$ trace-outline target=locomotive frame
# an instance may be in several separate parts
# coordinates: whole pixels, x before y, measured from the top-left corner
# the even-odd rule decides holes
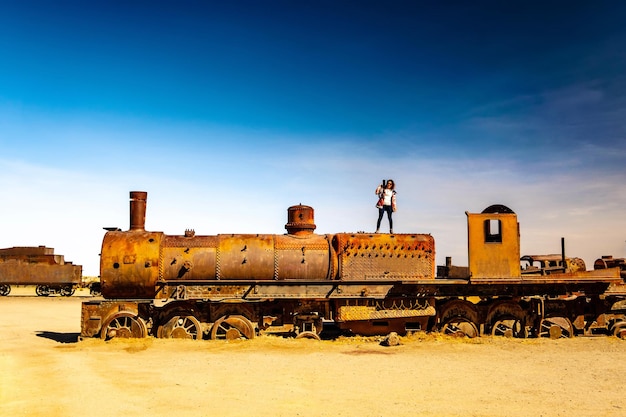
[[[579,334],[609,333],[626,338],[626,311],[621,303],[626,293],[618,268],[588,271],[553,271],[548,275],[520,273],[519,225],[516,214],[506,206],[494,205],[479,213],[466,212],[468,224],[468,267],[435,267],[435,240],[430,234],[376,234],[360,233],[314,234],[314,210],[308,206],[293,206],[288,209],[287,235],[235,234],[197,237],[192,229],[179,237],[145,230],[147,192],[130,192],[130,230],[109,229],[104,237],[101,255],[101,282],[103,299],[90,300],[82,304],[81,337],[146,337],[210,339],[252,338],[259,334],[276,334],[318,339],[331,327],[350,334],[372,335],[416,331],[435,331],[472,337],[487,334],[520,337],[569,337]]]

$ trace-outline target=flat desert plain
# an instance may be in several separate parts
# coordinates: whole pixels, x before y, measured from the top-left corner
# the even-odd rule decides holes
[[[342,338],[332,341],[295,340],[264,336],[247,341],[192,341],[148,339],[102,341],[98,339],[79,341],[81,302],[89,298],[84,289],[71,297],[35,297],[33,288],[15,288],[10,296],[0,298],[0,416],[168,416],[362,416],[626,416],[626,342],[612,337],[577,338],[565,340],[492,338],[464,339],[419,334],[403,338],[400,346],[383,347],[374,338]]]

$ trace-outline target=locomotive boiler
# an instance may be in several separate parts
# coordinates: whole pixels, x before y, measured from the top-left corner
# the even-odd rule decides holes
[[[519,228],[515,213],[503,205],[492,206],[481,213],[468,213],[469,268],[436,267],[434,238],[429,234],[381,234],[355,233],[315,234],[314,209],[304,204],[289,207],[285,234],[238,234],[196,235],[194,230],[186,230],[182,236],[145,231],[147,192],[130,192],[130,230],[108,229],[103,240],[100,263],[102,300],[92,300],[82,304],[81,337],[165,337],[228,339],[254,337],[260,333],[319,338],[325,327],[333,326],[346,333],[369,335],[423,330],[475,336],[486,333],[518,336],[572,336],[579,333],[612,332],[619,334],[626,324],[626,315],[612,307],[622,298],[621,288],[608,297],[603,294],[611,286],[618,288],[622,283],[618,269],[553,273],[548,276],[520,273]]]

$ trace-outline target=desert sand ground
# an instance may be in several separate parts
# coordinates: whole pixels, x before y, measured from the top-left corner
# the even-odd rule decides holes
[[[148,339],[104,342],[98,339],[79,341],[81,302],[88,299],[88,292],[82,290],[72,297],[35,297],[33,288],[15,288],[10,296],[0,298],[0,416],[366,416],[625,416],[626,412],[623,388],[626,384],[626,342],[612,337],[577,338],[566,340],[529,339],[521,340],[498,338],[461,339],[430,335],[416,335],[403,339],[400,346],[384,347],[371,338],[343,338],[333,341],[301,340],[261,337],[248,341],[191,341]]]

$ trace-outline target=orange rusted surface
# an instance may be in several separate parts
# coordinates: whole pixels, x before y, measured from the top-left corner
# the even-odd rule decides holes
[[[163,238],[163,233],[157,232],[147,232],[140,230],[126,232],[112,231],[106,233],[102,245],[100,267],[102,295],[106,298],[153,298],[155,294],[155,286],[159,276],[159,261],[161,242]]]
[[[14,285],[59,285],[63,284],[75,285],[80,284],[82,277],[82,266],[74,264],[65,260],[63,255],[54,254],[54,249],[43,246],[36,247],[17,247],[0,249],[0,283]]]
[[[621,276],[626,280],[626,258],[615,258],[609,255],[610,256],[603,256],[599,259],[594,262],[594,270],[600,270],[617,267],[621,270]]]
[[[468,255],[470,276],[476,278],[496,278],[501,277],[514,278],[520,276],[519,260],[520,256],[520,247],[519,228],[516,214],[504,206],[493,206],[480,213],[466,213],[468,224]]]
[[[347,281],[358,280],[389,280],[406,281],[428,279],[434,279],[436,270],[434,238],[427,234],[344,234],[335,234],[333,244],[338,256],[341,273],[341,280]]]

